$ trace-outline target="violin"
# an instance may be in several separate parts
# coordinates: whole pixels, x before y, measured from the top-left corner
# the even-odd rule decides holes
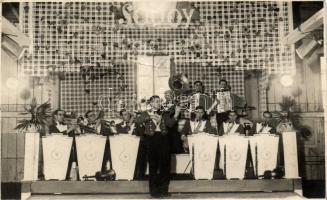
[[[84,181],[88,181],[90,177],[91,178],[95,178],[98,181],[112,181],[116,179],[116,174],[114,170],[110,169],[108,170],[107,170],[103,172],[97,171],[94,176],[90,176],[84,175],[83,177]]]

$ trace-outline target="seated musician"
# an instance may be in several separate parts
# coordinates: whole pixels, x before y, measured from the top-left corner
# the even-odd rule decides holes
[[[223,122],[222,123],[219,128],[219,135],[223,135],[238,134],[244,134],[244,129],[242,125],[240,124],[237,113],[235,110],[230,110],[228,113],[228,119]]]
[[[85,113],[86,120],[87,118],[87,122],[86,126],[83,126],[82,129],[83,133],[93,133],[103,135],[111,135],[112,133],[112,131],[109,125],[100,117],[98,117],[95,111],[90,110]]]
[[[242,111],[242,114],[240,114],[238,119],[244,130],[244,134],[248,136],[253,135],[252,133],[253,123],[249,118],[248,120],[248,115],[247,113]]]
[[[72,123],[68,123],[68,124],[64,122],[66,112],[60,109],[58,109],[53,112],[53,122],[54,123],[49,126],[49,134],[55,133],[59,133],[66,134],[71,137],[74,137],[75,133],[80,133],[80,129],[78,125]],[[68,180],[72,177],[70,177],[70,173],[73,167],[74,162],[76,167],[77,160],[77,156],[75,138],[73,140],[73,146],[71,150],[70,156],[67,169],[68,169],[66,175],[66,180]]]
[[[120,112],[120,117],[121,117],[123,121],[115,125],[116,127],[117,134],[121,133],[125,134],[129,134],[138,135],[137,132],[136,125],[134,121],[134,117],[130,112],[125,109],[122,109]]]
[[[53,112],[53,122],[49,127],[49,134],[56,133],[60,133],[67,134],[70,136],[72,135],[74,131],[79,131],[78,127],[76,125],[68,124],[64,122],[65,116],[65,111],[61,110],[62,109],[58,109]]]
[[[264,111],[266,112],[263,112],[263,121],[254,123],[254,124],[251,131],[252,133],[252,134],[269,133],[276,133],[276,129],[274,124],[273,122],[272,113],[268,111]]]
[[[214,134],[216,133],[212,130],[213,128],[210,122],[207,118],[206,112],[202,106],[197,106],[195,111],[193,119],[186,121],[184,126],[181,132],[182,132],[182,140],[186,140],[185,139],[187,135],[195,134],[201,132],[205,132]]]

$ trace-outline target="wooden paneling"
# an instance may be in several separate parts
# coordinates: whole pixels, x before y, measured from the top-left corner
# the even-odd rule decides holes
[[[24,158],[25,146],[25,135],[21,133],[18,133],[17,136],[17,158]]]
[[[17,177],[16,175],[17,179],[14,181],[21,181],[23,179],[24,173],[24,158],[17,158],[17,162],[16,169]]]
[[[297,73],[294,77],[294,82],[292,86],[288,87],[283,86],[280,82],[281,74],[273,76],[271,81],[270,86],[268,93],[268,100],[271,105],[269,105],[270,110],[274,111],[280,109],[278,105],[282,100],[282,96],[292,96],[295,100],[298,105],[296,106],[295,110],[299,112],[321,112],[322,106],[322,97],[321,80],[320,69],[319,65],[314,68],[303,62],[297,62]]]
[[[7,157],[10,158],[15,158],[17,157],[16,153],[16,149],[17,145],[16,147],[17,142],[16,140],[17,138],[15,133],[9,133],[7,139]]]
[[[7,158],[8,156],[8,145],[7,141],[9,136],[8,135],[10,134],[4,133],[2,131],[1,138],[1,158]]]
[[[18,181],[17,178],[17,173],[16,169],[17,165],[17,160],[14,158],[4,158],[6,159],[2,159],[2,182],[14,182]]]

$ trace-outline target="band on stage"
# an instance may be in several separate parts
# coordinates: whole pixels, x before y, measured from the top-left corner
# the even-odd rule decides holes
[[[262,121],[254,122],[249,119],[245,112],[252,109],[236,107],[233,103],[231,96],[231,88],[226,80],[220,80],[218,90],[213,90],[213,96],[204,92],[204,86],[203,82],[199,81],[194,82],[194,90],[188,90],[184,88],[184,83],[180,83],[179,79],[171,84],[171,90],[167,90],[164,94],[165,101],[163,103],[158,95],[153,95],[147,102],[149,106],[144,110],[136,112],[132,112],[126,109],[120,110],[119,114],[121,118],[121,122],[117,124],[104,120],[104,111],[97,112],[92,110],[86,112],[84,116],[80,117],[69,115],[63,110],[57,109],[53,114],[53,121],[49,125],[47,134],[60,133],[73,137],[80,134],[96,134],[107,136],[118,134],[126,134],[135,135],[140,137],[140,141],[135,171],[134,179],[144,179],[148,162],[149,168],[149,187],[151,195],[155,197],[169,195],[168,188],[170,178],[170,164],[171,154],[188,153],[190,150],[187,140],[188,136],[202,132],[217,135],[243,134],[248,136],[263,133],[276,133],[276,125],[273,121],[272,114],[268,110],[262,113]],[[109,167],[107,163],[111,162],[110,153],[110,146],[107,139],[106,149],[103,160],[102,170],[106,170]],[[78,166],[75,140],[73,140],[73,146],[70,158],[69,167],[76,162]],[[69,172],[66,177],[69,178]]]

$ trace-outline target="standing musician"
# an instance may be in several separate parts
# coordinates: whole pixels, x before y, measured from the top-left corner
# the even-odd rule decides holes
[[[219,127],[223,124],[224,120],[225,122],[228,118],[228,111],[232,109],[232,101],[230,92],[231,88],[230,87],[225,79],[221,79],[219,82],[219,88],[214,96],[215,96],[214,102],[213,103],[209,109],[207,110],[207,114],[212,116],[212,118],[216,118],[218,126],[218,129],[220,129],[223,127]],[[216,111],[213,110],[216,108]]]
[[[222,123],[219,128],[219,135],[226,135],[238,133],[240,134],[244,134],[244,130],[243,126],[239,123],[237,112],[234,110],[230,110],[228,113],[228,119],[223,122]]]
[[[202,81],[197,80],[197,81],[194,82],[194,92],[191,97],[191,110],[193,111],[195,110],[197,106],[201,106],[205,109],[207,109],[209,102],[211,99],[208,94],[204,92],[204,85]]]
[[[218,105],[217,112],[217,116],[218,124],[224,121],[228,118],[228,111],[232,109],[232,100],[230,95],[229,93],[229,98],[226,99],[227,102],[217,102],[222,104]],[[229,86],[227,81],[225,79],[221,79],[219,82],[219,88],[218,92],[230,92],[231,90],[230,86]]]
[[[155,95],[150,98],[151,109],[140,113],[140,114],[136,119],[136,123],[140,123],[144,128],[144,132],[149,164],[149,188],[151,196],[157,198],[171,196],[168,192],[169,183],[170,179],[170,156],[169,149],[168,128],[170,128],[177,124],[177,120],[180,114],[181,109],[177,106],[175,107],[175,111],[172,115],[170,112],[166,113],[160,111],[161,106],[160,103],[160,96]]]
[[[202,81],[197,80],[197,81],[194,82],[194,87],[195,93],[193,94],[204,94],[204,85]]]
[[[174,94],[172,90],[168,90],[164,92],[165,102],[163,104],[164,109],[167,110],[171,108],[174,104]]]
[[[177,123],[172,127],[167,127],[168,135],[170,146],[170,153],[173,154],[184,153],[183,144],[182,140],[181,139],[181,135],[179,131],[178,130],[178,123]],[[165,112],[169,112],[165,114],[173,114],[174,112],[175,107],[174,94],[172,90],[168,90],[164,92],[165,101],[162,106],[164,111]],[[181,118],[181,116],[178,117]]]

